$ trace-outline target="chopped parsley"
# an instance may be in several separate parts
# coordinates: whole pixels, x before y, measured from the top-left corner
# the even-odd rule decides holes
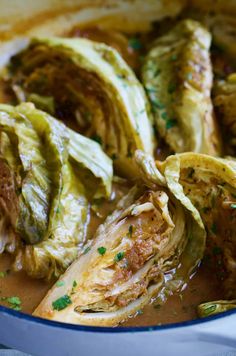
[[[97,250],[100,255],[104,255],[106,252],[106,248],[102,246],[97,249]]]
[[[57,287],[60,287],[65,285],[65,282],[63,281],[57,281],[56,284]]]
[[[114,262],[118,262],[121,261],[124,257],[125,253],[122,251],[118,253],[117,254],[114,259],[116,261]]]
[[[1,297],[0,300],[7,302],[10,308],[16,310],[16,311],[20,311],[21,309],[21,303],[22,303],[20,298],[18,296],[14,296],[12,297]]]
[[[93,140],[101,145],[102,145],[102,138],[98,135],[94,135],[90,138]]]
[[[128,43],[129,47],[135,50],[140,50],[142,48],[142,44],[138,38],[130,38]]]
[[[168,119],[168,115],[167,112],[163,112],[161,115],[161,119],[162,117],[165,121],[166,120]]]
[[[166,128],[167,130],[177,125],[177,121],[173,119],[169,119],[171,120],[168,120],[166,124]]]
[[[71,296],[65,295],[61,297],[56,300],[52,303],[53,310],[55,310],[59,311],[64,309],[71,304],[72,304],[72,302],[70,297]]]

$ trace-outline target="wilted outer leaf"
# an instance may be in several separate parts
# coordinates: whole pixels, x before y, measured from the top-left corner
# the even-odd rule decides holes
[[[236,211],[236,162],[224,159],[216,158],[207,155],[191,153],[186,153],[168,157],[165,162],[158,165],[165,177],[169,188],[176,195],[172,188],[174,186],[178,187],[179,192],[184,193],[187,197],[199,211],[204,224],[208,233],[208,240],[218,249],[225,271],[223,285],[224,286],[226,298],[235,298],[236,292],[236,274],[235,270],[236,242],[236,231],[235,227]]]
[[[40,164],[44,164],[45,170],[43,178],[48,178],[48,201],[40,196],[37,201],[42,204],[47,204],[48,210],[44,209],[45,215],[43,222],[47,224],[44,232],[37,241],[33,241],[34,245],[23,245],[15,249],[16,257],[15,268],[19,270],[23,268],[29,274],[35,277],[45,277],[49,278],[54,275],[59,276],[77,256],[80,245],[84,244],[86,228],[89,217],[87,193],[80,179],[80,172],[91,167],[91,175],[95,175],[98,182],[100,196],[109,196],[111,188],[112,172],[111,160],[105,155],[96,143],[71,132],[64,125],[45,113],[35,109],[33,104],[22,104],[17,107],[6,105],[0,105],[1,123],[3,128],[17,129],[16,120],[25,123],[24,129],[27,133],[27,145],[22,145],[25,150],[24,160],[28,160],[31,169],[33,164],[32,157],[36,149],[41,152]],[[20,162],[14,162],[15,152],[11,151],[15,148],[5,136],[1,136],[1,148],[3,156],[8,160],[16,176]],[[31,195],[26,202],[35,206],[37,197]],[[16,138],[22,141],[25,136],[20,132]],[[28,184],[31,189],[32,185],[24,178],[23,183]],[[27,214],[27,219],[31,219],[31,210]],[[37,169],[40,169],[39,162],[35,160]],[[22,208],[19,204],[18,215],[20,215]],[[29,139],[30,135],[35,138],[35,142]],[[21,192],[22,183],[20,180],[19,187]],[[24,220],[24,221],[28,229],[28,220]],[[38,183],[38,170],[35,175]],[[37,185],[38,190],[42,185]],[[1,234],[2,244],[4,239]],[[35,238],[35,234],[31,235]]]
[[[117,51],[104,44],[94,42],[84,39],[72,39],[52,38],[34,40],[26,50],[12,58],[10,69],[12,77],[13,89],[19,78],[22,84],[21,89],[27,99],[30,94],[53,96],[55,104],[55,116],[68,120],[72,119],[82,133],[97,140],[109,156],[114,159],[114,164],[118,171],[124,175],[133,176],[137,170],[133,156],[135,149],[140,149],[152,155],[154,146],[153,141],[152,121],[146,96],[142,87],[132,71],[120,56]]]
[[[189,151],[205,153],[213,155],[219,155],[219,139],[215,124],[210,95],[212,84],[212,71],[209,54],[209,49],[211,41],[211,35],[201,24],[192,20],[184,20],[165,35],[157,39],[153,44],[146,57],[142,71],[142,76],[145,87],[151,103],[156,127],[160,136],[164,138],[167,143],[174,152],[184,152]]]
[[[135,187],[121,200],[113,214],[99,227],[90,250],[75,261],[61,278],[63,286],[59,288],[55,285],[38,307],[34,314],[51,319],[74,323],[94,325],[116,325],[145,306],[153,298],[159,298],[163,302],[171,292],[180,288],[187,279],[202,257],[205,245],[205,232],[199,214],[189,201],[183,205],[163,187],[154,184],[156,180],[159,184],[160,174],[151,162],[151,158],[145,157],[139,153],[137,159],[141,166],[141,173],[146,185],[150,182],[151,189],[140,183],[139,188]],[[64,295],[70,296],[72,303],[63,310],[54,310],[53,302]],[[147,169],[143,168],[144,164],[148,165]]]
[[[8,134],[12,146],[16,145],[14,150],[21,163],[21,192],[18,203],[19,207],[19,215],[14,222],[16,230],[27,243],[36,243],[44,238],[48,227],[50,183],[50,179],[49,174],[43,154],[43,146],[37,134],[33,128],[29,120],[15,112],[14,112],[12,117],[10,113],[2,111],[0,107],[0,130]],[[14,170],[16,167],[10,167]]]

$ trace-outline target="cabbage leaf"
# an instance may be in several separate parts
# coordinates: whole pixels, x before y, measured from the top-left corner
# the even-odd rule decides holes
[[[209,49],[211,42],[211,34],[199,23],[192,20],[184,20],[179,23],[168,33],[154,41],[151,48],[146,56],[142,70],[142,79],[151,104],[155,123],[158,134],[164,139],[169,146],[172,152],[185,152],[189,151],[198,152],[214,155],[219,155],[220,151],[219,138],[215,122],[211,100],[210,93],[212,85],[212,70],[210,60]]]
[[[11,59],[9,70],[10,81],[13,90],[19,89],[21,93],[17,100],[34,100],[35,105],[44,105],[44,111],[47,106],[49,112],[55,107],[54,116],[61,119],[84,135],[92,138],[100,144],[104,150],[114,161],[115,167],[120,174],[131,177],[137,172],[134,156],[135,149],[140,149],[152,156],[154,147],[152,123],[152,117],[144,90],[133,72],[115,49],[104,44],[94,42],[86,39],[44,38],[32,40],[28,48]]]
[[[183,286],[203,256],[205,245],[205,231],[199,213],[185,196],[179,198],[166,189],[164,176],[156,169],[153,160],[141,152],[137,152],[135,156],[141,172],[142,180],[123,197],[115,210],[98,229],[92,243],[90,250],[83,254],[74,262],[60,279],[60,289],[56,283],[35,311],[34,314],[42,317],[65,322],[92,325],[101,325],[105,326],[118,324],[141,309],[152,300],[157,298],[163,303],[169,295]],[[57,308],[57,304],[64,295],[72,301],[64,308]],[[182,198],[187,199],[182,204]]]

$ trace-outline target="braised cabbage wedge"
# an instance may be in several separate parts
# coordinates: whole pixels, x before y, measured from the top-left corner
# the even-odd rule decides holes
[[[220,80],[216,81],[214,88],[213,95],[213,101],[216,111],[217,117],[222,128],[222,131],[224,135],[225,146],[225,150],[227,154],[236,155],[236,73],[232,73],[225,79]]]
[[[37,107],[47,111],[66,122],[84,135],[92,138],[99,143],[105,151],[114,161],[115,167],[120,174],[132,177],[137,171],[133,156],[136,149],[140,149],[149,154],[153,154],[154,144],[153,140],[152,119],[147,99],[144,90],[135,75],[116,50],[108,46],[85,39],[73,39],[49,38],[47,39],[36,39],[32,41],[28,48],[11,59],[9,67],[9,73],[11,86],[19,101],[33,101]]]
[[[136,154],[136,160],[140,168],[145,184],[141,181],[120,201],[116,209],[98,229],[93,239],[90,250],[86,250],[70,267],[50,291],[35,311],[34,315],[70,323],[94,325],[113,326],[118,324],[137,312],[154,299],[158,298],[163,303],[170,294],[182,287],[202,258],[205,246],[205,231],[199,213],[184,194],[180,197],[171,194],[165,186],[165,179],[155,167],[154,161],[139,150]]]
[[[229,299],[235,299],[236,291],[236,272],[235,268],[236,258],[236,230],[235,226],[236,212],[236,162],[232,160],[211,157],[207,155],[192,153],[181,154],[169,156],[164,163],[159,163],[158,166],[165,177],[169,188],[174,194],[174,189],[185,194],[199,211],[207,232],[207,239],[208,247],[217,252],[217,264],[222,267],[220,271],[221,283],[223,285],[225,298]],[[216,306],[214,312],[224,310],[220,307]],[[204,315],[204,310],[205,306],[202,305],[200,315]],[[227,304],[231,305],[231,301],[223,302],[225,309]],[[222,302],[211,302],[217,305]]]
[[[109,197],[111,192],[112,170],[112,162],[103,152],[98,144],[71,131],[63,124],[47,114],[38,110],[30,103],[24,103],[16,107],[0,104],[1,164],[6,183],[1,186],[1,199],[0,206],[8,218],[2,230],[6,229],[10,221],[12,240],[4,238],[4,233],[1,234],[1,252],[5,249],[9,250],[9,245],[16,256],[14,265],[17,270],[25,269],[31,276],[39,278],[59,276],[77,256],[79,251],[85,241],[87,224],[89,220],[89,200],[93,191],[95,197]],[[91,184],[97,186],[92,191]],[[82,182],[87,176],[86,183]]]
[[[198,22],[191,20],[184,20],[176,25],[170,32],[159,38],[154,42],[145,59],[142,71],[142,79],[152,107],[156,128],[159,134],[166,142],[173,152],[185,152],[190,151],[216,155],[220,154],[220,147],[219,138],[215,122],[211,100],[210,93],[212,85],[212,70],[209,51],[211,40],[211,34]]]

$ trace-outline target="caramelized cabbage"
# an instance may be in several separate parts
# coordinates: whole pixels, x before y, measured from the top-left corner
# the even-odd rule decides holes
[[[150,100],[154,117],[156,127],[159,134],[166,142],[170,147],[173,152],[185,152],[189,151],[205,153],[213,155],[219,155],[219,139],[215,123],[210,95],[212,84],[212,70],[210,61],[209,50],[211,39],[210,33],[199,23],[192,20],[184,20],[168,33],[155,41],[147,55],[142,70],[142,76],[146,91]]]
[[[51,113],[55,107],[55,116],[61,119],[86,136],[90,137],[100,143],[105,151],[114,161],[115,167],[121,174],[132,177],[137,171],[133,156],[136,149],[140,149],[152,155],[154,146],[153,141],[152,120],[149,110],[149,106],[143,88],[131,70],[115,49],[103,44],[84,39],[72,39],[52,38],[33,40],[27,49],[12,58],[10,65],[10,81],[19,101],[29,100],[34,101],[35,105]]]
[[[14,265],[17,270],[24,269],[33,277],[46,277],[59,276],[77,256],[80,249],[85,241],[86,228],[89,217],[89,208],[88,197],[91,197],[91,177],[95,175],[96,188],[95,195],[108,197],[111,191],[112,169],[111,161],[102,151],[99,145],[90,140],[70,131],[64,125],[47,114],[35,109],[33,104],[24,103],[16,107],[5,105],[0,105],[0,129],[1,137],[0,146],[2,157],[0,163],[4,169],[3,176],[7,182],[1,185],[0,198],[1,215],[6,216],[11,223],[11,227],[15,233],[10,241],[3,236],[7,225],[6,221],[1,234],[1,252],[5,249],[9,250],[9,245],[16,256]],[[84,175],[84,169],[90,172],[85,187],[81,180]],[[21,243],[24,239],[25,243]]]
[[[217,252],[217,257],[219,262],[219,266],[223,266],[220,270],[221,284],[223,284],[225,295],[227,299],[234,299],[236,295],[236,272],[235,268],[236,260],[236,230],[235,226],[236,214],[236,162],[231,160],[216,158],[202,154],[186,153],[168,157],[164,163],[160,163],[159,167],[165,176],[169,189],[176,195],[173,189],[175,187],[180,192],[185,194],[199,211],[207,232],[209,249],[210,247],[213,253]],[[222,310],[218,308],[215,310]]]
[[[168,295],[181,288],[201,259],[205,248],[205,231],[198,213],[184,193],[180,200],[168,191],[165,186],[165,180],[158,171],[150,157],[146,157],[143,152],[136,152],[136,159],[140,168],[145,184],[141,182],[128,193],[119,203],[116,209],[98,229],[94,237],[90,250],[80,256],[69,268],[54,287],[49,292],[33,314],[55,320],[66,322],[93,325],[116,325],[135,313],[142,308],[154,298],[159,298],[160,302],[164,302]]]

